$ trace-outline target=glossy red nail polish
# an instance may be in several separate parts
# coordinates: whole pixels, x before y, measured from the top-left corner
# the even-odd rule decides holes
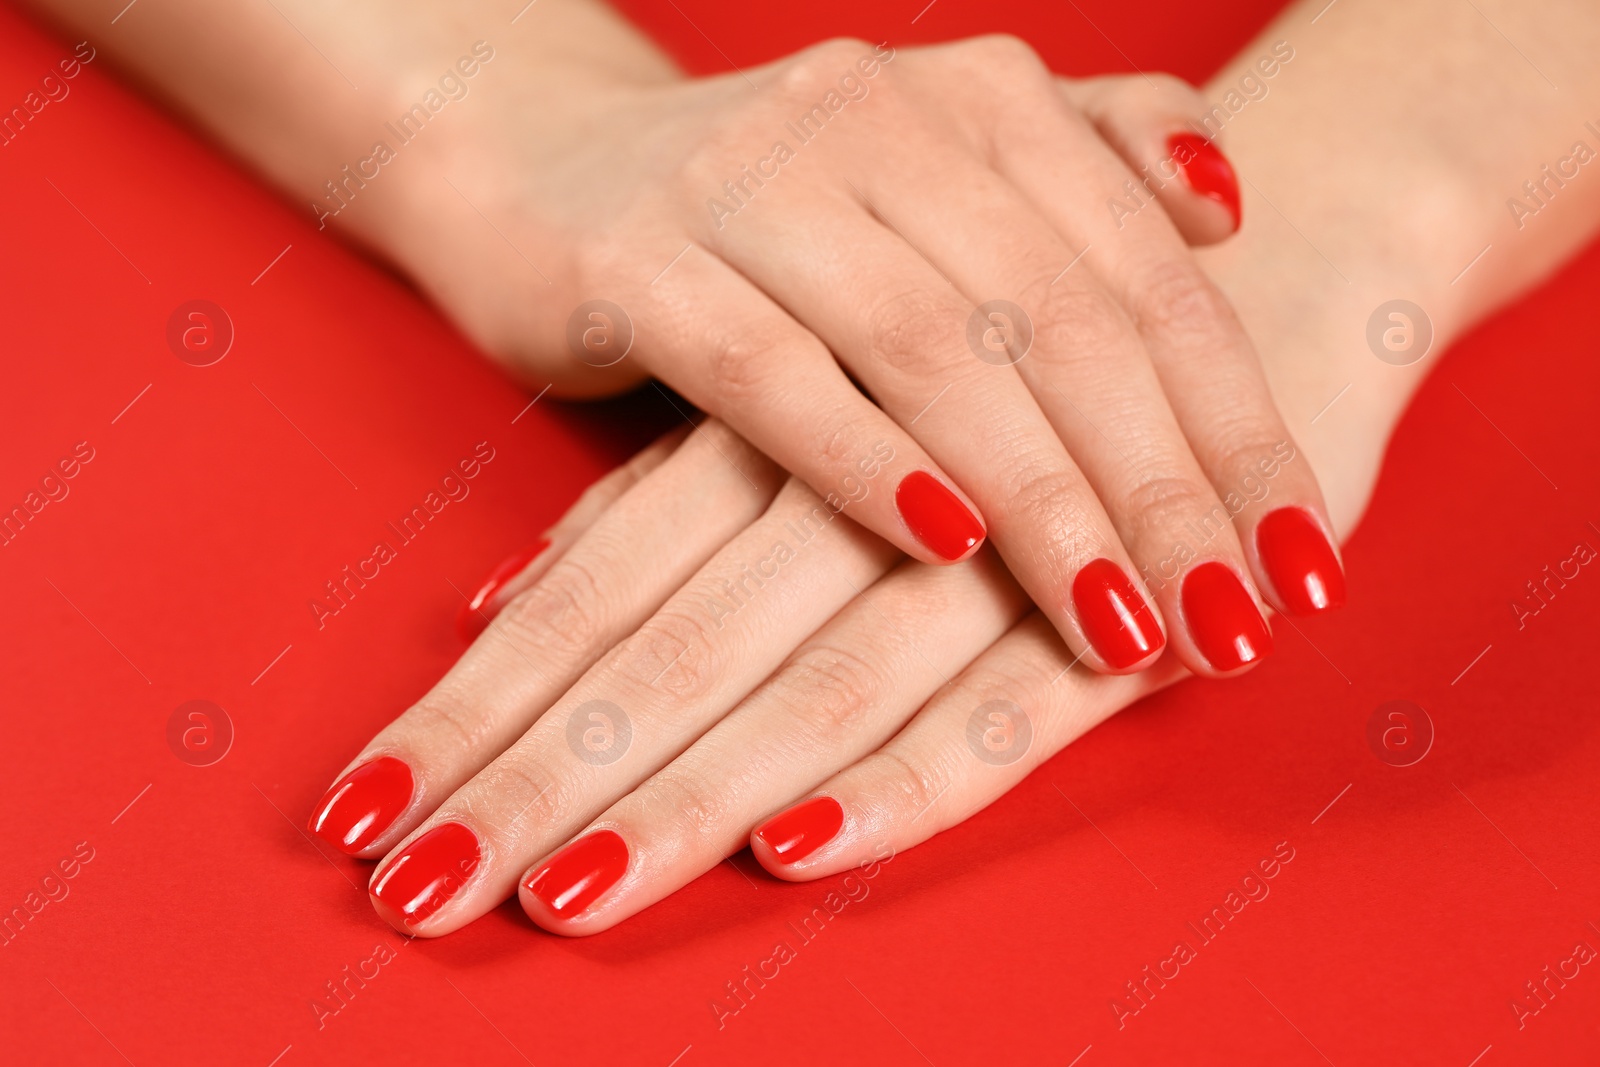
[[[464,640],[472,641],[485,629],[501,605],[491,602],[504,586],[551,546],[547,538],[541,540],[503,560],[489,575],[469,600],[460,607],[457,619],[458,631]]]
[[[805,801],[779,814],[757,829],[756,836],[770,848],[778,861],[787,865],[799,862],[833,839],[842,828],[844,817],[842,806],[833,797],[819,796]]]
[[[429,918],[452,899],[476,870],[481,858],[479,843],[475,834],[463,824],[450,822],[435,827],[416,839],[382,868],[369,891],[376,908],[395,926],[412,927]]]
[[[1217,671],[1230,671],[1265,658],[1274,648],[1270,630],[1250,594],[1233,570],[1219,562],[1208,562],[1193,568],[1184,580],[1181,599],[1185,621],[1201,654]]]
[[[1165,639],[1152,609],[1122,568],[1109,559],[1097,558],[1081,568],[1073,583],[1073,601],[1080,624],[1089,642],[1105,662],[1114,669],[1126,669],[1163,647]]]
[[[311,817],[308,828],[312,833],[349,854],[357,853],[372,843],[409,805],[414,787],[413,775],[407,764],[397,758],[385,756],[361,764],[335,783],[324,796]]]
[[[1239,228],[1242,216],[1240,190],[1236,175],[1229,161],[1211,141],[1194,133],[1185,132],[1172,135],[1167,142],[1168,150],[1174,160],[1179,164],[1187,184],[1194,192],[1220,203],[1231,213],[1234,231]]]
[[[902,517],[915,537],[938,556],[948,561],[958,560],[984,539],[986,529],[953,491],[932,475],[924,471],[914,471],[901,481],[896,491],[896,503]]]
[[[1256,530],[1257,547],[1264,568],[1285,606],[1294,614],[1310,614],[1342,606],[1346,600],[1345,578],[1333,549],[1322,529],[1310,513],[1301,508],[1285,507],[1273,511],[1263,518]]]
[[[626,843],[619,834],[609,829],[595,831],[574,841],[558,852],[529,877],[525,885],[555,916],[566,918],[579,914],[620,880],[627,870],[629,855]]]

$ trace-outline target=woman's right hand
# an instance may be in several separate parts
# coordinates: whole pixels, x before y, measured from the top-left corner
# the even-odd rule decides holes
[[[930,48],[886,49],[835,40],[746,74],[687,80],[665,74],[636,81],[548,62],[499,67],[499,77],[527,80],[522,91],[484,97],[436,146],[434,182],[451,181],[463,197],[432,198],[397,253],[472,333],[526,377],[569,394],[613,391],[652,373],[733,429],[859,523],[924,563],[967,559],[990,533],[1009,570],[1079,659],[1096,670],[1121,674],[1150,665],[1169,639],[1186,667],[1212,677],[1247,670],[1272,648],[1262,603],[1305,613],[1339,604],[1343,582],[1318,484],[1274,406],[1251,346],[1225,300],[1192,260],[1183,239],[1217,240],[1238,223],[1238,188],[1228,164],[1208,141],[1183,135],[1205,112],[1198,94],[1169,78],[1091,114],[1075,106],[1028,47],[1011,38],[986,38]],[[537,249],[542,280],[514,248]]]

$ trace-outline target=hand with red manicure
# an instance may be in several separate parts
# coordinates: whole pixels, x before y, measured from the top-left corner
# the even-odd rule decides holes
[[[282,184],[314,203],[320,224],[353,234],[394,261],[508,369],[558,397],[617,393],[652,375],[727,425],[847,516],[917,560],[940,565],[971,558],[986,541],[1087,669],[1114,674],[1144,670],[1169,646],[1192,672],[1222,678],[1255,665],[1272,650],[1263,612],[1293,596],[1270,579],[1257,529],[1272,509],[1298,508],[1337,567],[1322,489],[1282,419],[1241,322],[1189,249],[1228,238],[1241,226],[1240,182],[1216,143],[1221,124],[1198,92],[1171,76],[1058,80],[1022,40],[997,35],[920,48],[835,39],[748,71],[690,79],[600,0],[546,0],[508,20],[495,0],[408,5],[402,15],[373,0],[332,8],[302,0],[229,21],[196,0],[174,0],[106,46]],[[368,93],[287,92],[279,52],[304,50],[294,26],[309,25]],[[396,128],[395,101],[411,99],[411,72],[449,66],[450,109],[417,106],[399,122],[413,137]],[[206,69],[160,61],[165,49],[198,35],[235,59]],[[369,154],[378,130],[396,159],[338,170],[353,143]],[[95,0],[39,0],[69,17],[88,19]]]
[[[317,807],[311,827],[328,844],[380,862],[369,885],[378,911],[409,934],[444,935],[515,895],[534,923],[562,935],[593,935],[629,918],[746,846],[773,876],[801,881],[879,862],[967,819],[1087,729],[1189,670],[1215,675],[1252,666],[1270,648],[1271,633],[1244,573],[1284,612],[1320,613],[1344,600],[1344,577],[1328,530],[1352,528],[1375,482],[1381,450],[1427,366],[1399,373],[1362,344],[1362,325],[1391,291],[1414,292],[1431,307],[1439,347],[1546,271],[1600,223],[1600,200],[1587,201],[1574,229],[1527,240],[1524,256],[1486,261],[1456,293],[1460,249],[1443,239],[1395,240],[1417,224],[1409,206],[1387,196],[1351,197],[1353,183],[1433,180],[1440,203],[1489,205],[1450,213],[1465,249],[1482,248],[1509,168],[1496,161],[1441,178],[1431,135],[1476,136],[1484,118],[1471,95],[1445,111],[1394,108],[1392,94],[1418,99],[1437,75],[1396,50],[1376,109],[1397,122],[1416,111],[1426,128],[1350,143],[1332,171],[1321,139],[1295,133],[1343,111],[1350,89],[1333,63],[1320,67],[1304,97],[1281,102],[1247,157],[1299,191],[1301,215],[1321,230],[1351,226],[1350,287],[1326,284],[1327,263],[1286,225],[1246,232],[1199,259],[1247,318],[1264,354],[1264,381],[1298,413],[1303,445],[1276,437],[1233,455],[1238,480],[1210,482],[1233,521],[1219,520],[1205,493],[1174,503],[1184,546],[1233,535],[1249,568],[1203,551],[1170,552],[1145,573],[1084,561],[1070,584],[1080,605],[1069,635],[1008,556],[982,545],[954,567],[907,559],[721,421],[711,418],[597,484],[546,537],[547,547],[508,579],[509,563],[472,601],[488,625],[448,676],[364,748]],[[1100,81],[1065,87],[1092,114],[1105,107],[1137,116],[1106,139],[1128,160],[1171,135],[1136,105],[1149,85]],[[1166,187],[1160,204],[1190,236],[1198,225],[1231,226],[1228,203]],[[1151,619],[1181,625],[1151,670],[1124,675],[1086,670],[1080,626],[1105,662],[1159,652]],[[1496,133],[1534,152],[1560,115],[1530,129],[1516,111]],[[1329,31],[1332,49],[1367,57],[1374,36],[1362,22]],[[1234,360],[1195,358],[1188,364],[1238,385],[1253,380]],[[1489,60],[1476,52],[1451,57],[1460,80],[1474,84]],[[1329,491],[1332,524],[1306,488],[1313,465]],[[1334,418],[1317,421],[1331,397],[1344,397]],[[1247,423],[1257,412],[1247,403],[1229,411]],[[1507,93],[1526,72],[1500,72]],[[1206,176],[1189,177],[1189,191],[1209,189]]]

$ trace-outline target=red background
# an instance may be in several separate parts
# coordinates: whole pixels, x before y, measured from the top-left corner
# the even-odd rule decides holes
[[[1280,626],[1278,655],[1242,682],[1186,684],[1126,712],[1064,752],[988,811],[884,867],[869,889],[719,1031],[708,1003],[838,883],[779,884],[742,855],[614,932],[575,942],[537,932],[511,904],[445,940],[411,943],[319,1031],[310,1000],[379,944],[402,945],[361,893],[369,868],[314,845],[297,827],[349,753],[437,678],[460,651],[450,628],[459,593],[558,514],[582,487],[671,417],[646,400],[587,409],[528,403],[406,286],[337,243],[197,138],[116,83],[102,58],[0,154],[4,376],[0,402],[0,503],[8,510],[81,440],[96,456],[0,555],[3,734],[0,738],[0,912],[17,906],[82,841],[95,857],[0,953],[0,1060],[9,1063],[574,1063],[1060,1063],[1504,1064],[1596,1062],[1600,967],[1589,965],[1519,1031],[1510,1000],[1583,941],[1599,948],[1594,645],[1600,569],[1585,569],[1519,632],[1509,601],[1582,539],[1600,548],[1600,439],[1593,431],[1600,372],[1592,326],[1597,250],[1448,353],[1399,429],[1369,515],[1347,548],[1352,605],[1334,618]],[[700,0],[645,6],[630,11],[696,70],[750,65],[831,34],[907,43],[1004,28],[1027,37],[1063,72],[1166,68],[1201,80],[1271,17],[1270,2],[1211,12],[1206,5],[940,1],[909,26],[921,2],[743,6]],[[305,602],[481,439],[499,452],[471,490],[319,633]],[[1154,964],[1280,840],[1296,851],[1264,900],[1250,905],[1122,1030],[1109,1004],[1145,964]],[[167,316],[193,297],[222,304],[238,331],[228,357],[207,369],[182,364],[165,346]],[[0,11],[0,103],[9,110],[69,48],[9,11]],[[231,751],[213,767],[186,766],[166,745],[167,718],[191,698],[221,704],[237,730]],[[1395,769],[1368,749],[1366,720],[1387,699],[1418,701],[1438,731],[1426,759]]]

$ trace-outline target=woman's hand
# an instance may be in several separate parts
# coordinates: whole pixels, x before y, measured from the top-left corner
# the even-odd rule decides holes
[[[988,38],[929,48],[892,49],[856,41],[831,41],[757,70],[714,78],[621,77],[553,59],[504,71],[524,87],[486,101],[430,149],[430,168],[410,175],[460,192],[386,228],[399,255],[484,344],[530,380],[572,393],[608,392],[655,374],[865,526],[925,563],[966,559],[990,532],[1007,566],[1077,656],[1096,670],[1127,673],[1150,665],[1169,639],[1190,669],[1217,677],[1249,668],[1272,648],[1260,595],[1282,610],[1312,612],[1339,604],[1344,588],[1319,489],[1276,410],[1248,340],[1222,296],[1199,269],[1151,189],[1198,240],[1224,237],[1238,222],[1238,185],[1218,149],[1193,134],[1205,105],[1186,85],[1162,78],[1137,103],[1093,118],[1072,104],[1031,50],[1012,38]],[[1265,473],[1275,481],[1270,503],[1251,498]]]
[[[374,907],[404,933],[435,937],[471,921],[516,891],[534,921],[561,934],[597,933],[672,892],[749,843],[763,864],[783,878],[813,878],[915,844],[988,804],[1041,761],[1112,711],[1182,673],[1176,662],[1130,678],[1071,671],[1074,657],[987,548],[955,568],[900,561],[893,548],[839,515],[728,430],[714,420],[659,443],[593,488],[551,532],[540,555],[486,598],[494,621],[432,692],[373,739],[313,814],[312,831],[352,855],[388,856],[369,884]]]
[[[988,535],[1026,592],[1089,669],[1125,673],[1150,665],[1169,641],[1186,666],[1213,677],[1248,669],[1271,649],[1262,603],[1308,612],[1338,604],[1343,583],[1320,490],[1308,466],[1281,463],[1295,449],[1233,311],[1189,255],[1183,239],[1216,240],[1238,225],[1239,185],[1218,149],[1194,133],[1207,109],[1197,95],[1169,79],[1144,78],[1154,95],[1132,135],[1075,107],[1028,46],[1004,36],[912,49],[839,39],[750,71],[691,80],[599,0],[546,0],[511,15],[496,1],[325,4],[287,0],[244,14],[189,0],[121,23],[105,47],[312,206],[320,223],[368,242],[417,280],[471,335],[529,381],[571,396],[619,390],[653,373],[729,426],[863,525],[925,563],[966,559]],[[96,0],[37,0],[72,21],[102,26]],[[1267,468],[1274,473],[1270,503],[1251,494]],[[195,65],[196,50],[227,60]]]

